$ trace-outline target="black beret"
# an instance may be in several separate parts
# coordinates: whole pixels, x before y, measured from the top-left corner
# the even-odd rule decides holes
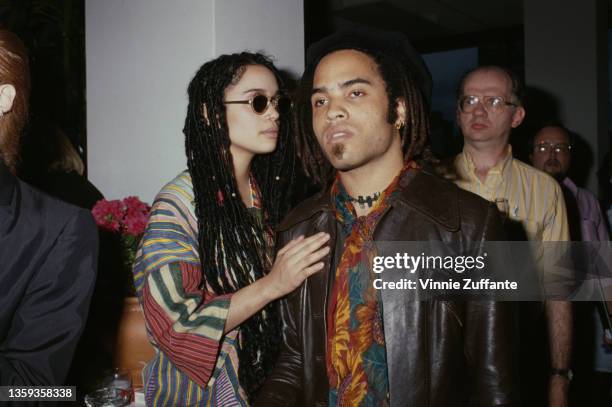
[[[431,102],[432,82],[431,75],[422,58],[412,46],[404,34],[397,32],[385,31],[369,27],[356,25],[351,27],[341,29],[333,34],[313,44],[307,49],[305,74],[312,74],[321,59],[331,52],[343,49],[353,49],[370,54],[383,54],[396,59],[402,64],[413,74],[417,81],[417,85],[429,107]]]

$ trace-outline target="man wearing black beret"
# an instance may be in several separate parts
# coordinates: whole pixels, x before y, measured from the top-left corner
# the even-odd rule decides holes
[[[258,397],[256,405],[319,406],[410,406],[517,405],[516,370],[512,355],[514,314],[511,304],[488,301],[441,301],[430,298],[413,298],[403,290],[377,289],[372,272],[360,260],[371,255],[373,243],[385,241],[441,241],[445,247],[457,244],[478,254],[484,241],[504,239],[496,207],[434,175],[426,168],[433,162],[427,146],[428,124],[427,116],[431,79],[420,57],[401,34],[354,27],[326,38],[310,47],[297,106],[300,154],[306,172],[324,189],[295,208],[279,226],[278,247],[294,238],[322,231],[331,234],[331,253],[323,259],[323,271],[309,277],[301,287],[281,301],[282,333],[281,353],[273,373]]]

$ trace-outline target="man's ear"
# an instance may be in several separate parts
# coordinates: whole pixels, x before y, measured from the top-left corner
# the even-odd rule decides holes
[[[14,86],[10,84],[4,84],[0,86],[0,113],[4,114],[5,113],[9,112],[12,108],[15,96],[16,96],[16,90]]]
[[[406,113],[406,103],[404,99],[402,98],[398,98],[397,101],[396,114],[397,116],[396,123],[401,122],[404,126],[407,122]]]
[[[517,106],[513,115],[511,124],[512,128],[516,128],[517,127],[521,124],[526,114],[526,112],[523,106]]]

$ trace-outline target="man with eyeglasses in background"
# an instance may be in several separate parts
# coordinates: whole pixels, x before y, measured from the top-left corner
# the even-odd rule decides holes
[[[569,178],[568,173],[572,160],[573,138],[570,132],[560,123],[552,122],[544,125],[535,133],[531,140],[529,157],[532,165],[554,177],[560,184],[564,194],[571,236],[572,241],[595,242],[607,242],[609,237],[598,201],[590,191],[579,187]],[[576,387],[572,392],[577,399],[589,405],[610,405],[612,401],[612,339],[609,331],[604,335],[604,325],[593,304],[588,302],[580,302],[576,304],[576,350],[575,365],[578,372],[577,376]],[[592,297],[599,293],[598,280],[585,279],[585,294]],[[605,322],[610,320],[609,312],[612,311],[612,301],[598,301],[596,305],[600,307]],[[596,251],[599,246],[592,246]],[[595,282],[595,286],[587,283]]]
[[[525,110],[523,106],[524,89],[520,80],[511,70],[498,66],[483,66],[467,72],[462,78],[458,90],[457,121],[464,138],[464,147],[462,152],[456,156],[454,163],[458,178],[457,185],[490,201],[498,203],[498,207],[507,215],[508,225],[519,225],[523,231],[517,240],[525,239],[536,241],[569,241],[569,233],[563,194],[558,184],[548,175],[514,158],[509,141],[511,130],[521,124],[525,116]],[[533,329],[521,329],[521,386],[522,404],[526,406],[543,406],[547,397],[549,406],[566,406],[569,383],[571,376],[570,364],[572,343],[572,310],[570,301],[546,301],[546,324],[530,324],[528,328],[547,328],[550,361],[542,360],[539,367],[537,362],[546,346],[546,336]],[[551,375],[546,374],[549,366]]]
[[[551,123],[540,128],[536,133],[531,144],[530,159],[534,167],[549,174],[559,182],[565,194],[571,238],[575,241],[608,241],[608,235],[597,199],[590,191],[579,187],[567,176],[571,163],[572,149],[573,145],[569,131],[560,123]],[[578,213],[576,217],[577,224],[574,229],[571,214],[570,197],[573,197]],[[566,190],[572,196],[567,196]]]

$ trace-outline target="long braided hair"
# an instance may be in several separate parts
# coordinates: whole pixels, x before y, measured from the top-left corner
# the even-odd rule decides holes
[[[266,274],[271,264],[266,255],[266,229],[276,225],[288,208],[294,170],[294,146],[287,117],[280,117],[277,148],[274,152],[255,156],[251,164],[251,173],[261,190],[264,223],[258,222],[245,206],[240,196],[234,173],[223,93],[227,87],[238,82],[249,65],[261,65],[270,70],[275,76],[281,92],[284,86],[280,73],[268,58],[260,54],[243,52],[238,54],[224,55],[202,65],[188,86],[189,103],[184,129],[187,161],[194,188],[195,207],[198,223],[198,241],[203,280],[202,287],[206,284],[218,295],[232,293],[252,283]],[[239,368],[239,379],[241,385],[251,400],[271,370],[276,358],[280,335],[279,318],[275,308],[270,304],[240,325]]]
[[[429,133],[428,107],[418,86],[416,77],[411,68],[413,64],[408,57],[398,53],[391,55],[387,53],[355,48],[373,58],[384,81],[388,98],[388,123],[394,123],[397,118],[398,99],[405,99],[406,109],[406,123],[400,130],[400,134],[405,160],[415,160],[424,165],[437,163],[427,144]],[[297,103],[294,125],[297,136],[297,152],[304,171],[319,187],[326,187],[333,179],[335,171],[325,156],[316,139],[312,125],[312,108],[310,100],[313,83],[314,73],[317,61],[306,68],[296,95]]]

